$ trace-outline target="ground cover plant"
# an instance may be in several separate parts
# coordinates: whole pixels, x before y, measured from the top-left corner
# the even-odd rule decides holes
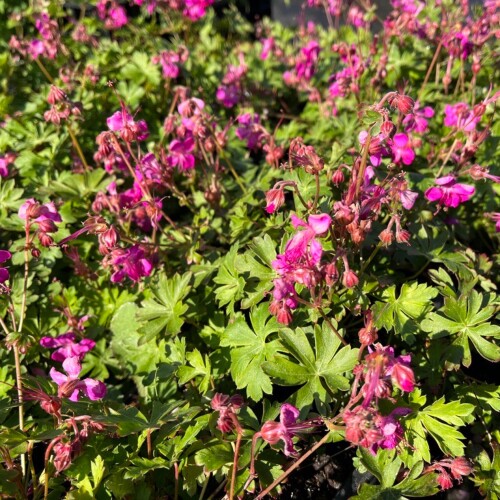
[[[444,496],[446,490],[462,488],[471,497],[500,497],[499,392],[497,368],[500,355],[498,276],[500,148],[498,41],[500,34],[500,4],[491,0],[473,8],[465,1],[392,0],[389,16],[382,19],[370,1],[307,0],[303,8],[324,11],[325,27],[304,22],[291,29],[270,20],[246,21],[244,3],[214,3],[210,0],[148,0],[79,2],[1,0],[0,113],[0,325],[2,333],[0,356],[0,495],[4,498],[285,498],[310,497],[375,499]]]

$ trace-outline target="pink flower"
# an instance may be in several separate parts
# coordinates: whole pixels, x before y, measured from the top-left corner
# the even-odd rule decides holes
[[[270,214],[274,213],[277,210],[283,205],[285,201],[285,197],[283,188],[281,187],[271,189],[266,192],[266,212]]]
[[[405,127],[405,132],[415,132],[421,134],[426,132],[428,127],[428,119],[433,117],[435,113],[431,107],[427,106],[423,108],[420,108],[420,105],[417,100],[414,106],[413,113],[406,115],[402,122]]]
[[[81,381],[78,377],[82,369],[79,357],[68,357],[63,361],[63,365],[66,375],[52,368],[49,373],[52,379],[59,387],[58,393],[59,397],[67,397],[72,401],[78,401],[80,391],[91,400],[98,400],[103,398],[106,393],[106,387],[102,382],[88,378]]]
[[[435,180],[438,187],[430,187],[425,193],[425,197],[430,201],[436,201],[441,205],[454,208],[470,199],[475,194],[475,187],[465,184],[457,183],[455,178],[453,175],[449,175]]]
[[[240,98],[240,94],[239,87],[234,84],[229,85],[223,85],[219,86],[216,92],[216,98],[223,106],[227,108],[231,108],[238,103]]]
[[[143,277],[148,276],[151,274],[153,267],[153,263],[151,259],[147,257],[143,249],[139,245],[135,245],[126,249],[120,248],[114,249],[106,258],[105,265],[110,265],[116,270],[111,277],[111,281],[114,283],[121,282],[127,275],[132,281],[137,282]]]
[[[243,398],[239,395],[230,396],[220,393],[216,393],[211,400],[211,405],[212,409],[219,412],[219,417],[217,421],[217,428],[223,433],[227,433],[239,427],[239,425],[235,411],[239,409],[243,406],[244,402]]]
[[[404,190],[399,192],[402,205],[405,209],[410,210],[412,209],[416,200],[419,194],[410,190]]]
[[[129,114],[125,108],[123,108],[116,112],[111,116],[107,118],[107,125],[110,130],[115,132],[119,132],[122,138],[127,141],[135,140],[142,141],[146,139],[149,135],[148,127],[145,121],[143,120],[136,122],[133,117]]]
[[[406,165],[410,165],[413,161],[415,157],[415,152],[412,150],[409,138],[406,134],[402,133],[394,135],[392,142],[392,148],[393,159],[395,163],[402,163]]]
[[[181,171],[185,171],[193,169],[195,164],[195,157],[191,152],[195,149],[195,144],[193,136],[188,136],[183,139],[175,139],[170,143],[169,148],[170,153],[167,157],[167,162],[169,166],[176,167]]]
[[[38,223],[49,220],[55,222],[61,222],[62,220],[53,201],[42,205],[33,198],[28,200],[23,204],[22,204],[18,212],[18,216],[22,219]]]
[[[206,9],[213,4],[213,0],[185,0],[185,7],[183,11],[183,15],[188,18],[192,21],[196,21],[203,17],[206,13]]]
[[[90,339],[82,339],[79,343],[75,343],[76,336],[73,332],[69,332],[56,337],[42,337],[39,344],[46,348],[57,348],[52,354],[50,358],[56,361],[63,362],[66,358],[75,357],[82,359],[85,354],[94,348],[95,342]]]
[[[0,291],[1,291],[3,287],[3,283],[5,283],[10,277],[8,269],[5,268],[0,266]],[[10,252],[5,250],[0,250],[0,264],[2,264],[11,258],[11,256],[12,256]]]
[[[14,162],[15,158],[15,154],[11,153],[8,153],[4,155],[6,156],[0,156],[0,177],[6,177],[9,175],[9,171],[8,166]]]
[[[260,59],[265,61],[268,57],[270,52],[274,49],[275,43],[274,38],[270,37],[269,38],[265,38],[261,40],[262,46],[262,50],[260,55]]]
[[[239,125],[236,131],[236,135],[239,139],[247,141],[247,149],[255,149],[259,144],[264,135],[260,123],[260,119],[257,113],[245,113],[238,116],[237,119]]]
[[[257,434],[265,441],[272,445],[278,443],[281,439],[284,444],[284,452],[286,456],[293,456],[297,454],[294,448],[292,438],[298,433],[319,425],[321,424],[318,421],[312,420],[301,422],[297,422],[300,412],[295,406],[286,403],[281,406],[279,422],[272,421],[268,421],[263,424],[260,433]]]
[[[203,110],[205,106],[205,102],[201,99],[192,97],[194,98],[187,99],[181,102],[178,106],[178,111],[180,115],[184,118],[189,118],[193,116],[199,116]]]
[[[471,110],[467,104],[462,102],[460,102],[454,105],[445,105],[445,113],[444,126],[451,127],[463,130],[465,132],[473,132],[482,117],[476,116],[473,110]]]

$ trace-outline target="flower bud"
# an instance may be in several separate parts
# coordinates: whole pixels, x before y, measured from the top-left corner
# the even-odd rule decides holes
[[[119,240],[119,235],[115,227],[112,224],[107,230],[99,234],[98,239],[100,244],[108,249],[115,248]]]
[[[274,188],[269,190],[266,194],[266,212],[270,214],[275,212],[283,205],[285,201],[285,197],[284,192],[282,188],[278,188],[276,189]]]
[[[342,281],[343,285],[347,288],[352,288],[356,286],[359,282],[359,280],[357,276],[351,269],[348,270],[344,272]]]
[[[472,474],[473,468],[468,460],[464,457],[456,457],[451,461],[450,466],[450,471],[454,479],[461,479],[460,475],[461,476],[466,476]]]
[[[47,100],[48,103],[52,105],[66,100],[66,95],[61,89],[54,85],[51,85],[48,95]]]
[[[279,422],[272,421],[268,421],[263,424],[260,432],[261,434],[261,438],[268,443],[273,445],[279,442],[281,438],[282,434],[282,424]]]
[[[414,388],[415,382],[414,374],[412,369],[404,364],[396,362],[392,368],[391,375],[392,382],[398,387],[405,392],[412,392]]]
[[[31,250],[31,254],[33,258],[37,259],[40,258],[41,254],[40,250],[37,248],[32,248]]]
[[[54,242],[53,238],[46,233],[44,232],[39,232],[38,234],[38,238],[40,242],[40,244],[44,247],[48,247],[52,246]]]
[[[395,127],[395,125],[389,120],[385,120],[381,125],[381,126],[380,130],[383,135],[388,136],[391,134]]]
[[[333,173],[332,178],[332,182],[336,187],[344,181],[344,174],[342,170],[342,167],[340,167]]]
[[[392,243],[393,239],[393,234],[391,230],[389,229],[385,229],[379,234],[379,238],[382,243],[384,246],[388,246]]]

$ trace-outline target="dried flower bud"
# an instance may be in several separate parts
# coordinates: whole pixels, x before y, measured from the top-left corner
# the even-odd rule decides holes
[[[389,229],[385,229],[379,234],[379,238],[382,243],[384,246],[388,246],[392,244],[393,238],[393,234],[391,230]]]
[[[407,95],[396,93],[388,99],[389,102],[392,107],[397,109],[403,114],[407,114],[411,113],[414,107],[414,102],[412,98]]]

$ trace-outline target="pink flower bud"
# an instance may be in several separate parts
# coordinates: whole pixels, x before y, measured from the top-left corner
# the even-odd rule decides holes
[[[284,192],[282,188],[274,189],[274,188],[269,190],[266,194],[266,212],[270,214],[274,213],[277,210],[283,205],[285,201],[285,197]]]
[[[274,444],[278,443],[282,436],[283,431],[281,422],[270,421],[266,421],[263,425],[261,429],[261,435],[262,439],[270,444]]]
[[[54,85],[51,85],[48,95],[47,100],[48,103],[52,105],[66,100],[66,95],[61,89]]]
[[[38,238],[40,242],[40,244],[44,247],[48,247],[52,246],[54,242],[53,238],[46,233],[42,232],[39,232],[38,234]]]
[[[391,375],[392,382],[398,387],[402,390],[406,392],[412,392],[414,388],[415,382],[414,374],[412,369],[404,364],[396,362],[392,368]]]
[[[343,182],[345,177],[341,167],[340,167],[333,173],[332,178],[332,183],[337,186]]]
[[[456,457],[451,461],[450,466],[450,471],[454,479],[461,479],[461,476],[467,476],[471,474],[473,470],[473,468],[468,460],[464,457]]]
[[[342,281],[343,285],[347,288],[352,288],[356,286],[359,282],[359,280],[357,276],[351,269],[348,270],[344,272]]]

